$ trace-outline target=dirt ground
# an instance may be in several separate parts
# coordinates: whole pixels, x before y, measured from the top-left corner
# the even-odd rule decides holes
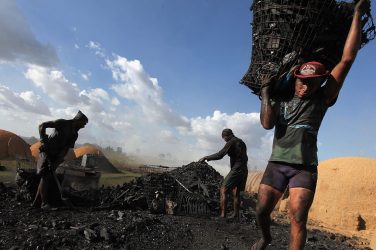
[[[140,211],[135,211],[119,209],[114,210],[109,208],[103,209],[84,208],[80,211],[61,208],[51,211],[45,211],[30,209],[30,202],[18,201],[14,198],[15,189],[0,184],[0,249],[125,249],[129,250],[138,249],[203,249],[208,250],[213,249],[231,249],[240,250],[249,248],[252,242],[256,240],[259,236],[253,212],[245,209],[239,222],[221,221],[208,217],[161,215],[150,214],[148,210]],[[325,232],[316,229],[309,231],[305,249],[370,249],[366,240]],[[284,217],[276,216],[272,228],[274,241],[267,249],[287,249],[289,228]]]

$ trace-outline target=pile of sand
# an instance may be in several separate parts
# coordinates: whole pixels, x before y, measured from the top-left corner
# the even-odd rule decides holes
[[[32,159],[31,151],[30,150],[29,146],[22,138],[15,134],[11,132],[3,130],[0,129],[0,159]]]
[[[376,159],[355,157],[345,157],[332,159],[320,162],[318,169],[318,184],[315,198],[310,213],[310,218],[330,227],[345,230],[376,230]]]

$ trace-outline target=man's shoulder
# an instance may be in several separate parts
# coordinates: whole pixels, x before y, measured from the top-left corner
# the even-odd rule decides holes
[[[233,143],[240,142],[240,143],[244,143],[244,141],[243,140],[239,138],[234,136],[232,139]]]
[[[53,122],[55,123],[57,127],[61,128],[71,126],[71,125],[73,121],[71,120],[62,119],[58,119]]]
[[[72,120],[61,119],[57,119],[53,122],[58,123],[65,124],[72,123]]]

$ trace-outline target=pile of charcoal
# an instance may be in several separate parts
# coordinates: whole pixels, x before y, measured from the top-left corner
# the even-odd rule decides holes
[[[123,183],[123,185],[119,186],[102,187],[99,191],[100,202],[100,206],[97,208],[108,208],[106,207],[117,208],[129,209],[140,210],[144,210],[148,209],[148,197],[152,197],[152,195],[145,187],[145,183],[148,181],[153,180],[153,176],[158,175],[153,173],[147,175],[136,178],[128,183]],[[155,189],[154,192],[161,189],[161,187],[156,187],[156,191]],[[161,183],[163,183],[163,176],[160,177]]]
[[[219,194],[218,190],[223,180],[223,178],[214,168],[209,165],[204,163],[193,162],[189,164],[176,169],[170,172],[173,177],[180,182],[190,191],[194,193],[198,193],[203,195],[209,199],[219,201]]]
[[[16,172],[15,182],[16,182],[18,189],[16,194],[16,198],[17,200],[21,200],[32,201],[34,198],[40,181],[40,177],[36,174],[36,170],[34,169],[26,169],[18,168]]]
[[[216,170],[206,163],[201,163],[193,162],[189,164],[176,169],[170,172],[160,173],[150,173],[135,179],[128,183],[121,185],[110,187],[103,187],[98,190],[64,190],[64,196],[69,198],[74,205],[82,207],[91,207],[96,210],[109,209],[149,210],[154,213],[159,214],[185,214],[208,215],[218,212],[219,196],[219,189],[223,178]],[[38,175],[33,171],[18,170],[16,181],[18,186],[16,196],[17,200],[33,201],[39,181]],[[59,190],[51,182],[49,186],[52,194],[58,194]],[[62,203],[58,200],[54,200],[53,205],[58,205]],[[55,198],[61,196],[51,195]],[[64,176],[58,176],[61,180]]]
[[[281,76],[288,71],[294,66],[304,62],[313,60],[322,62],[330,70],[339,62],[347,35],[351,24],[353,13],[354,4],[347,1],[323,0],[267,0],[263,1],[254,1],[251,8],[253,13],[252,28],[252,48],[251,63],[248,70],[240,82],[250,88],[254,94],[259,94],[261,83],[261,77],[266,74]],[[369,13],[362,16],[362,47],[375,37],[376,33],[372,17]]]
[[[151,173],[137,178],[129,183],[125,183],[121,186],[102,188],[99,190],[101,200],[99,208],[121,208],[139,210],[149,209],[151,211],[157,213],[182,214],[210,214],[218,211],[219,197],[219,188],[223,178],[216,170],[206,163],[199,163],[194,162],[166,173]]]
[[[30,202],[34,200],[35,195],[36,195],[40,180],[40,176],[36,174],[36,169],[26,168],[17,168],[16,173],[15,181],[17,186],[17,190],[12,190],[16,193],[13,195],[17,201],[26,201]],[[49,202],[53,205],[60,206],[62,202],[59,195],[55,195],[60,193],[58,188],[54,179],[49,179],[48,182],[48,194],[47,192]],[[63,174],[57,173],[57,179],[61,181],[63,178]],[[83,199],[76,199],[77,203]],[[75,197],[70,197],[73,199]],[[81,196],[84,197],[86,196]]]
[[[14,190],[8,187],[2,182],[0,182],[0,199],[6,200],[5,199],[10,197],[14,197]]]
[[[223,180],[223,177],[211,166],[206,163],[193,162],[189,164],[176,169],[168,173],[173,177],[178,180],[186,186],[194,188],[194,186],[200,183],[210,186],[210,192],[206,195],[209,197],[214,197],[217,190],[219,186]],[[215,191],[212,190],[213,186],[215,189]]]

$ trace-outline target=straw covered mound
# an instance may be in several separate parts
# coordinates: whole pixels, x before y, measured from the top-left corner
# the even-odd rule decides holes
[[[337,229],[350,230],[376,230],[376,224],[376,159],[355,157],[345,157],[332,159],[320,162],[318,169],[318,184],[314,201],[310,213],[310,218],[320,222],[324,225]]]
[[[246,184],[245,191],[249,193],[257,193],[258,191],[259,185],[261,181],[263,175],[263,171],[250,171],[248,175]]]
[[[26,143],[22,138],[15,134],[11,132],[4,130],[0,129],[0,159],[32,159],[31,150],[30,152],[29,144]]]
[[[74,152],[77,158],[86,154],[91,154],[99,156],[104,156],[104,155],[101,150],[96,147],[92,145],[88,144],[78,148],[74,149]]]

